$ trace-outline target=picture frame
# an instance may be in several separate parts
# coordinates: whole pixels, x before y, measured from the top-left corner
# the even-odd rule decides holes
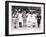
[[[45,34],[45,3],[37,3],[37,2],[22,2],[22,1],[5,1],[5,34],[6,36],[19,36],[19,35],[36,35],[36,34]],[[29,13],[30,11],[36,11],[37,14],[37,11],[36,10],[39,9],[39,11],[41,15],[41,23],[40,23],[40,28],[39,29],[37,27],[35,29],[33,28],[32,31],[30,29],[29,30],[27,30],[29,28],[25,29],[24,30],[22,29],[22,30],[21,29],[19,30],[19,29],[16,29],[12,31],[12,26],[11,26],[12,25],[11,23],[13,22],[11,22],[12,21],[11,19],[14,19],[12,18],[12,15],[14,12],[15,11],[15,7],[16,9],[22,9],[22,12],[24,9],[29,8],[27,10],[29,9]],[[31,10],[30,10],[31,7]],[[23,8],[25,8],[23,9]],[[36,29],[36,31],[35,30]],[[13,24],[14,25],[14,24]],[[17,25],[18,26],[18,25]],[[34,29],[34,30],[33,29]]]

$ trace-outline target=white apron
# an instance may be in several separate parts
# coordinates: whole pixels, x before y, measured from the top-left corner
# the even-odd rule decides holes
[[[38,26],[37,25],[37,20],[36,16],[38,16],[36,14],[32,14],[32,25]]]
[[[27,26],[31,26],[32,24],[31,20],[32,22],[31,18],[31,14],[27,14],[28,18],[27,16],[27,23],[26,21]]]
[[[22,22],[22,26],[23,25],[23,21],[22,14],[19,14],[18,18],[20,19],[17,21]]]

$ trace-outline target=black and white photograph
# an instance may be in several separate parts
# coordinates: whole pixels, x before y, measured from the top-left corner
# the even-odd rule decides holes
[[[8,24],[7,24],[7,28],[6,27],[7,31],[6,32],[8,32],[8,35],[16,35],[16,34],[37,34],[37,33],[40,34],[40,33],[44,33],[44,27],[45,27],[45,24],[44,24],[44,18],[46,18],[44,17],[44,3],[32,3],[30,2],[30,3],[29,2],[15,2],[14,0],[13,2],[8,2],[6,1],[6,4],[7,5],[6,8],[7,10],[6,10],[6,14],[8,12],[8,14],[6,16],[7,17],[8,21],[6,21]],[[7,33],[6,34],[7,34]]]

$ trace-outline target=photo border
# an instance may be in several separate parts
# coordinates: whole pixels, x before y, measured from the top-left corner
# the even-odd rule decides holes
[[[35,2],[28,2],[16,1],[5,1],[5,36],[14,36],[25,35],[30,35],[41,34],[45,34],[45,3],[41,3]],[[22,3],[33,4],[40,4],[44,5],[44,31],[41,33],[32,33],[20,34],[13,34],[9,35],[9,3]]]

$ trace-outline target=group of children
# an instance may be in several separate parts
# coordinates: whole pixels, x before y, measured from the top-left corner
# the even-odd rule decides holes
[[[13,23],[15,24],[15,28],[22,27],[29,27],[27,26],[39,27],[40,22],[41,18],[39,17],[38,13],[35,13],[35,10],[30,11],[29,9],[28,13],[26,10],[22,10],[21,12],[21,9],[15,9],[15,11],[13,15],[11,15],[15,18],[12,18]],[[34,13],[33,14],[33,12],[34,12]],[[38,16],[37,17],[37,15],[38,15]]]

